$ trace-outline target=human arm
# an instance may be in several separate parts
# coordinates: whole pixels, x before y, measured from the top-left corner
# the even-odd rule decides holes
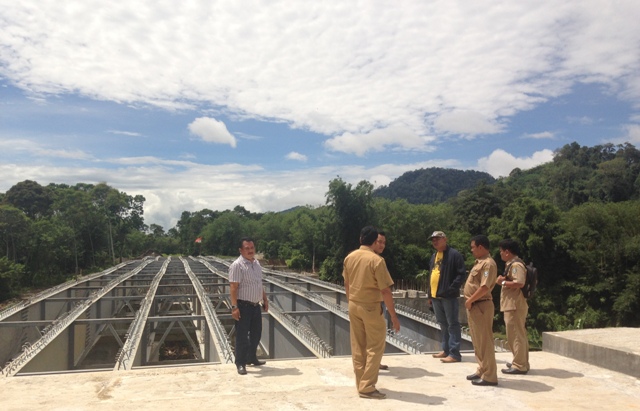
[[[485,285],[483,285],[477,289],[472,296],[468,298],[465,302],[465,309],[470,310],[473,304],[474,303],[484,296],[490,291],[488,287]]]
[[[263,309],[266,313],[268,311],[269,305],[269,304],[266,293],[263,288]]]
[[[467,272],[466,271],[465,262],[462,254],[454,250],[451,250],[456,252],[452,255],[452,259],[453,267],[452,265],[453,275],[454,278],[450,286],[451,289],[455,290],[459,297],[460,289],[465,280]]]
[[[524,287],[526,280],[526,268],[523,263],[516,262],[508,265],[505,271],[506,275],[501,275],[497,277],[496,281],[496,285],[500,285],[505,288],[509,288],[518,289]]]
[[[238,308],[237,309],[238,299],[238,295],[239,283],[237,282],[230,282],[230,295],[231,303],[233,308],[231,313],[234,320],[238,321],[240,318],[240,312]]]
[[[397,333],[400,329],[400,325],[399,320],[395,311],[394,304],[393,296],[390,288],[388,287],[380,291],[385,305],[390,316],[392,322],[393,330]]]

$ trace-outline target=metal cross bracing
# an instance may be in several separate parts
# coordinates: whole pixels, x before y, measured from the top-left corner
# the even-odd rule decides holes
[[[212,257],[169,258],[138,260],[121,264],[104,271],[75,279],[41,293],[36,297],[0,312],[0,362],[4,376],[20,374],[77,370],[129,370],[136,367],[191,363],[216,362],[233,363],[234,322],[230,315],[228,267],[231,262]],[[342,287],[304,276],[265,269],[265,286],[270,302],[270,311],[263,314],[263,333],[259,353],[262,358],[324,357],[350,355],[349,328],[346,298]],[[418,353],[430,350],[425,338],[434,333],[431,319],[412,309],[398,306],[402,329],[400,334],[388,333],[387,353]],[[437,344],[437,334],[430,345]]]

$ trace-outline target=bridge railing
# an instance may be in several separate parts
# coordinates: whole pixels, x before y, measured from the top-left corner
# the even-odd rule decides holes
[[[281,309],[273,304],[269,304],[269,312],[284,325],[288,324],[289,331],[292,332],[312,350],[316,356],[326,358],[331,356],[333,352],[333,348],[308,327],[281,310]]]
[[[140,272],[143,268],[152,261],[146,260],[133,270],[122,275],[112,280],[102,288],[91,293],[90,297],[86,300],[77,302],[74,308],[64,314],[47,327],[45,332],[42,337],[32,344],[25,344],[21,353],[15,358],[7,363],[2,370],[2,375],[7,376],[13,376],[29,362],[34,357],[40,352],[75,320],[93,304],[109,292],[119,284],[124,281]]]
[[[230,343],[229,338],[224,327],[218,318],[214,307],[206,293],[205,289],[200,281],[191,269],[187,260],[181,257],[181,260],[199,298],[208,326],[213,338],[212,339],[221,358],[228,363],[234,362],[234,353]],[[212,267],[209,263],[208,268],[214,272],[218,272]],[[204,260],[196,260],[203,263],[207,266]]]
[[[168,257],[164,262],[161,268],[152,281],[147,292],[145,297],[142,299],[140,307],[129,327],[126,334],[126,339],[124,343],[116,357],[116,363],[114,367],[114,371],[122,369],[129,370],[132,368],[136,353],[139,346],[149,313],[159,284],[172,258]]]

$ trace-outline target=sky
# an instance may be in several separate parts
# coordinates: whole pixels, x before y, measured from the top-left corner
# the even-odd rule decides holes
[[[173,228],[183,211],[224,210],[240,205],[252,212],[282,211],[295,206],[325,204],[329,181],[338,177],[353,185],[366,179],[376,186],[387,185],[405,172],[430,167],[485,171],[497,178],[517,167],[527,169],[552,160],[554,150],[573,142],[588,146],[608,143],[640,145],[640,0],[555,0],[315,1],[113,0],[0,0],[0,193],[27,179],[44,184],[105,183],[128,194],[145,196],[145,223]]]

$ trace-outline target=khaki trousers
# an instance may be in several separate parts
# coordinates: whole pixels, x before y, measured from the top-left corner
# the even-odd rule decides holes
[[[525,324],[528,311],[528,307],[526,303],[518,306],[516,310],[504,312],[504,316],[508,345],[513,355],[512,367],[522,371],[529,371],[529,349],[528,338]]]
[[[376,390],[376,385],[378,378],[380,363],[385,349],[386,325],[382,312],[382,308],[380,302],[372,303],[364,303],[349,301],[350,336],[352,359],[356,380],[356,385],[359,393],[370,393]]]
[[[467,310],[470,329],[475,355],[478,365],[476,374],[480,375],[483,380],[494,383],[498,383],[497,372],[497,368],[495,356],[495,349],[493,341],[493,330],[492,332],[493,319],[495,308],[492,300],[485,300],[473,304],[471,310]]]

